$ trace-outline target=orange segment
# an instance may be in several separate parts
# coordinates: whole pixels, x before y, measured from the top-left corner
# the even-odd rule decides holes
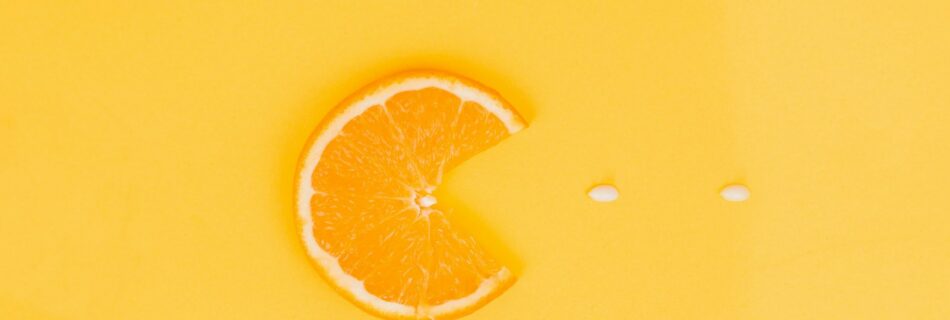
[[[426,88],[421,90],[401,92],[386,101],[386,107],[395,125],[404,138],[404,142],[409,151],[414,157],[419,169],[428,184],[437,184],[445,161],[451,158],[453,123],[459,113],[462,102],[460,98],[446,91],[435,88]]]
[[[490,255],[470,236],[451,224],[451,209],[439,204],[432,193],[442,181],[445,172],[523,128],[525,123],[513,108],[493,91],[470,80],[440,72],[421,71],[395,75],[363,89],[344,101],[320,125],[305,149],[299,169],[297,185],[297,207],[303,239],[309,254],[328,281],[349,299],[371,313],[390,318],[421,319],[442,319],[460,316],[476,310],[504,291],[515,279],[510,271]]]
[[[451,227],[445,217],[441,215],[432,215],[430,220],[433,227],[433,233],[432,241],[436,249],[433,253],[435,260],[441,262],[432,269],[432,279],[427,296],[424,302],[429,305],[437,305],[475,291],[481,279],[487,278],[498,272],[502,267],[498,262],[490,258],[478,244],[469,236],[452,231]],[[459,255],[458,252],[470,252],[466,255]]]
[[[313,189],[330,193],[346,193],[364,196],[392,196],[405,195],[405,188],[412,182],[418,183],[419,176],[411,163],[410,154],[400,147],[403,142],[397,131],[389,122],[385,110],[380,106],[372,106],[345,126],[330,143],[323,152],[320,163],[312,173]],[[404,168],[399,171],[394,168]]]

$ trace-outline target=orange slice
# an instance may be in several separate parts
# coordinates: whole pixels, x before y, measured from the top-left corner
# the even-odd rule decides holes
[[[471,236],[452,226],[447,216],[452,213],[431,194],[442,180],[443,174],[468,158],[492,146],[526,126],[520,115],[494,91],[471,80],[438,71],[414,71],[391,76],[365,87],[346,99],[323,120],[307,144],[299,166],[296,185],[297,209],[304,243],[310,256],[324,277],[347,298],[371,313],[388,318],[411,319],[442,319],[458,317],[476,310],[506,290],[516,280],[512,272],[486,252]]]

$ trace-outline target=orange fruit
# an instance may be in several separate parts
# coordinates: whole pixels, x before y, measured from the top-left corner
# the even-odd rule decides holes
[[[472,156],[492,146],[527,126],[521,116],[496,92],[471,80],[439,71],[413,71],[387,77],[358,91],[346,99],[324,119],[306,145],[298,170],[296,185],[296,202],[302,237],[309,255],[328,282],[355,304],[377,316],[402,319],[441,319],[458,317],[476,310],[506,290],[516,280],[511,271],[486,252],[472,237],[450,223],[451,208],[443,207],[432,194],[446,172]]]

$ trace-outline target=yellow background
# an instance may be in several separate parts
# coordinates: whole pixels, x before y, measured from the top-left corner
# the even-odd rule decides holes
[[[624,1],[606,3],[531,1],[380,1],[5,1],[0,2],[0,319],[370,319],[331,290],[310,266],[295,231],[292,195],[294,168],[304,141],[330,107],[360,86],[390,72],[418,66],[456,71],[495,87],[526,115],[532,127],[453,171],[440,193],[466,209],[480,236],[520,270],[521,279],[512,289],[468,319],[950,319],[950,5],[945,1]],[[617,183],[622,197],[615,203],[597,205],[584,196],[587,187],[602,180]],[[716,194],[722,185],[735,181],[749,184],[753,194],[747,203],[726,203]]]

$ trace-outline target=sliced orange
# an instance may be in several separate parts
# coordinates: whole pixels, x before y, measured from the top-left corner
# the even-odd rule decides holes
[[[347,298],[369,312],[387,318],[410,319],[442,319],[458,317],[476,310],[506,290],[516,280],[511,271],[490,255],[470,236],[452,225],[446,216],[452,210],[438,203],[432,193],[440,184],[445,173],[468,158],[492,146],[526,126],[521,116],[493,90],[468,79],[438,71],[413,71],[390,76],[360,90],[346,99],[323,120],[307,144],[298,169],[296,189],[298,214],[307,251],[324,277]]]

